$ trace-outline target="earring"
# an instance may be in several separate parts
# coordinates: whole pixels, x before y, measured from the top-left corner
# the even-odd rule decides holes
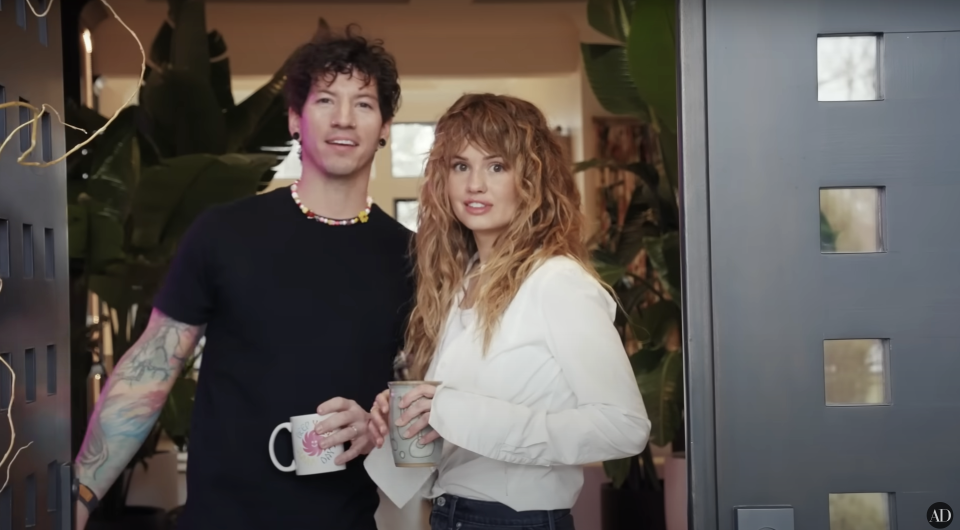
[[[299,142],[300,136],[299,132],[294,132],[292,136],[293,139]]]
[[[386,143],[386,139],[382,138],[379,141],[380,148],[381,147],[385,147],[387,142]]]
[[[302,162],[302,150],[300,142],[299,144],[300,136],[299,132],[294,132],[292,136],[293,138],[297,143],[296,147],[297,151],[298,157]]]

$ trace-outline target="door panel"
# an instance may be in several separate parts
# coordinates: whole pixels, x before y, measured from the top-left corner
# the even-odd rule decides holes
[[[0,494],[0,528],[65,529],[70,527],[69,498],[69,469],[63,466],[70,462],[69,345],[66,192],[65,164],[61,163],[48,168],[25,167],[16,163],[29,141],[29,129],[24,128],[0,153],[0,246],[0,354],[11,362],[17,377],[11,390],[7,369],[0,364],[0,408],[6,409],[10,390],[15,398],[11,412],[16,435],[10,458],[23,446],[29,444],[11,465],[9,482]],[[15,0],[0,4],[0,92],[5,102],[23,100],[39,107],[44,102],[62,112],[63,106],[59,1],[53,5],[45,21],[38,21],[23,1]],[[38,144],[27,160],[38,162],[52,160],[64,152],[63,128],[48,114],[37,132]],[[17,108],[0,109],[0,139],[33,116]],[[0,453],[6,452],[11,433],[4,409],[0,421]],[[32,1],[40,13],[45,7],[44,2]],[[6,463],[0,470],[0,479],[6,479]]]
[[[732,529],[735,506],[792,505],[797,529],[829,529],[842,511],[862,521],[878,514],[889,493],[890,528],[925,528],[927,507],[939,501],[960,509],[960,387],[953,379],[960,370],[960,246],[955,241],[960,214],[960,3],[948,0],[707,0],[700,2],[681,0],[681,101],[683,112],[686,283],[688,419],[694,528]],[[842,52],[818,55],[818,36],[876,35],[877,101],[819,101],[817,90],[830,80],[817,68]],[[821,209],[841,247],[879,237],[883,247],[874,252],[829,252],[822,250]],[[846,393],[883,396],[881,404],[828,406],[827,397]],[[878,188],[876,228],[870,223],[870,205],[843,190]],[[862,342],[824,342],[875,338],[879,347],[864,347]],[[880,493],[873,497],[830,497],[830,494]],[[713,427],[715,455],[703,445]],[[709,258],[708,272],[690,257]],[[704,138],[690,130],[705,121]],[[715,514],[697,505],[708,505],[716,501]],[[846,63],[867,55],[864,47]],[[869,65],[855,69],[868,79]],[[698,96],[707,108],[698,112]],[[703,75],[693,67],[702,60]],[[709,315],[692,307],[709,307]],[[690,45],[701,37],[704,47]]]

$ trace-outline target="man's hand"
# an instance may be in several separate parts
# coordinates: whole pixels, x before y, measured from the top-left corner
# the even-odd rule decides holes
[[[389,433],[389,402],[390,390],[388,389],[382,392],[376,397],[374,406],[372,407],[370,415],[370,421],[368,424],[368,433],[378,448],[383,447],[384,439]]]
[[[354,401],[339,397],[335,397],[321,404],[317,409],[317,415],[333,414],[315,426],[315,432],[324,437],[320,447],[324,449],[349,442],[351,446],[334,460],[336,465],[343,465],[362,454],[367,454],[373,449],[373,441],[368,432],[369,414]]]

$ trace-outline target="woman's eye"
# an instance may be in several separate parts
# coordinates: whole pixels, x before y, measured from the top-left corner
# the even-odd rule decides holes
[[[454,170],[457,171],[466,171],[467,169],[466,165],[462,163],[459,162],[454,164]]]
[[[370,109],[374,108],[368,103],[363,102],[359,104],[369,109]]]
[[[490,167],[492,168],[494,172],[500,172],[504,170],[503,165],[498,163],[499,164],[494,164]]]

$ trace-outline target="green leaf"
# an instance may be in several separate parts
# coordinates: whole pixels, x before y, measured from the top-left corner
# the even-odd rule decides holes
[[[660,364],[667,351],[661,348],[653,349],[644,348],[639,350],[629,357],[634,376],[638,378],[656,369]]]
[[[652,425],[650,441],[653,445],[664,446],[670,443],[682,422],[681,405],[683,384],[682,375],[682,355],[680,351],[675,351],[664,354],[655,369],[637,374],[637,381]]]
[[[210,79],[210,57],[205,17],[205,2],[201,0],[183,0],[179,5],[172,20],[174,20],[174,29],[171,40],[171,65],[173,69],[184,71],[207,83]]]
[[[671,299],[680,302],[681,269],[679,232],[670,232],[660,237],[644,237],[644,244],[661,285],[669,292]]]
[[[186,376],[181,376],[176,379],[159,417],[159,423],[163,429],[177,445],[180,450],[184,450],[189,434],[196,390],[196,380]]]
[[[253,195],[261,181],[270,174],[271,168],[276,165],[276,158],[269,155],[247,155],[231,154],[218,156],[202,154],[167,159],[162,164],[144,170],[140,185],[134,198],[132,241],[134,247],[140,249],[155,249],[162,244],[167,248],[173,247],[195,218],[208,207]]]
[[[281,145],[287,141],[290,135],[286,124],[287,114],[284,108],[282,91],[285,83],[285,75],[281,72],[277,72],[272,79],[225,115],[228,133],[227,140],[227,150],[232,152],[248,145],[249,140],[255,135],[263,124],[269,123],[271,118],[281,118],[284,134],[282,141],[273,145]]]
[[[624,17],[623,6],[620,0],[588,0],[587,5],[587,19],[590,26],[599,32],[611,38],[621,42],[626,42],[629,29],[629,18]]]
[[[119,312],[125,310],[141,300],[140,291],[128,282],[128,275],[114,270],[112,275],[102,274],[94,274],[89,277],[89,289],[98,295],[98,297],[111,307],[116,308]]]
[[[221,109],[227,111],[235,106],[231,86],[231,72],[227,46],[222,36],[217,30],[207,33],[207,42],[210,65],[210,83]],[[161,26],[151,46],[149,55],[148,70],[145,76],[146,81],[155,72],[160,73],[172,66],[171,59],[172,44],[175,30],[166,18]]]
[[[621,300],[624,310],[631,314],[643,303],[650,289],[644,284],[640,282],[637,282],[621,296]]]
[[[585,71],[592,90],[597,99],[604,109],[614,114],[635,116],[644,121],[649,121],[647,105],[641,98],[636,86],[630,76],[630,68],[627,61],[627,53],[624,47],[616,45],[581,43],[581,49]]]
[[[120,220],[124,219],[129,212],[131,190],[135,189],[139,181],[141,161],[134,119],[137,107],[127,107],[120,114],[115,122],[107,129],[93,154],[94,160],[91,168],[94,172],[89,176],[85,191],[92,198],[105,207],[116,211]]]
[[[607,284],[612,286],[621,280],[626,272],[626,268],[618,263],[610,262],[597,257],[596,252],[593,257],[593,265],[601,279]]]
[[[226,153],[226,128],[224,118],[215,94],[209,82],[209,69],[201,76],[194,72],[177,68],[172,68],[159,72],[154,72],[143,88],[141,101],[144,108],[151,118],[153,130],[151,135],[164,158],[200,153],[221,154]]]
[[[678,178],[679,174],[678,161],[678,141],[676,132],[665,130],[661,130],[659,137],[660,148],[669,181],[671,197],[674,202],[676,202],[676,197],[675,193],[678,188]]]
[[[617,459],[603,462],[603,466],[606,476],[610,479],[613,484],[614,488],[620,488],[627,478],[629,474],[631,461],[633,457],[629,457],[627,458]]]
[[[148,56],[148,71],[145,75],[145,82],[155,72],[161,72],[170,66],[171,54],[171,48],[174,28],[170,25],[170,19],[166,18],[162,23],[158,31],[151,44]]]
[[[634,190],[625,215],[616,249],[617,262],[626,267],[630,265],[644,247],[644,239],[652,233],[656,233],[656,228],[651,224],[648,213],[654,201],[650,199],[652,194],[646,187],[638,186]]]
[[[86,259],[87,253],[89,226],[89,213],[85,204],[67,204],[68,230],[68,250],[70,259]]]
[[[607,167],[611,163],[606,160],[598,158],[587,160],[575,163],[572,169],[573,173],[579,173],[590,169]]]
[[[210,63],[210,83],[222,111],[228,111],[236,106],[232,93],[231,72],[227,46],[222,36],[217,30],[208,33],[208,52]]]
[[[627,43],[627,53],[630,75],[641,99],[648,103],[654,110],[661,127],[675,134],[677,130],[676,58],[677,50],[675,39],[676,13],[675,0],[645,0],[636,2],[631,21],[631,28]]]
[[[674,300],[660,300],[644,308],[635,310],[631,316],[630,323],[634,336],[643,343],[643,350],[662,348],[670,331],[680,325],[681,318],[681,311],[679,305]]]
[[[124,244],[124,228],[115,213],[89,201],[86,205],[88,213],[87,250],[87,270],[92,274],[105,270],[108,266],[126,260],[126,255],[123,250]]]

